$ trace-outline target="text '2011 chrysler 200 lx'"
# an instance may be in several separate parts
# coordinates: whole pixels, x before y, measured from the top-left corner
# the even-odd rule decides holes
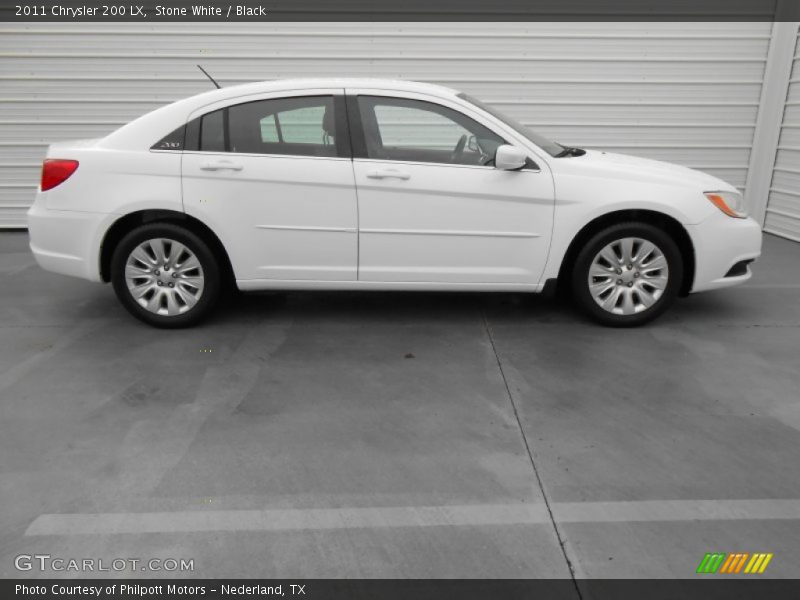
[[[661,162],[568,147],[550,141],[469,96],[447,88],[420,83],[363,79],[312,79],[256,83],[210,91],[152,111],[103,138],[50,145],[43,167],[40,190],[28,215],[32,251],[43,268],[95,281],[111,282],[121,302],[136,317],[158,327],[193,325],[210,312],[225,284],[244,290],[289,289],[539,291],[559,282],[591,317],[607,325],[628,326],[646,323],[663,312],[678,295],[737,284],[750,278],[749,264],[761,254],[761,227],[744,213],[742,195],[729,184],[701,172]]]

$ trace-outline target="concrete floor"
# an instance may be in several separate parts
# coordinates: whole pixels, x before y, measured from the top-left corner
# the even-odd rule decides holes
[[[742,287],[684,298],[656,324],[632,331],[599,328],[553,301],[510,294],[475,295],[314,293],[242,297],[201,328],[159,332],[131,319],[118,304],[110,288],[43,272],[33,263],[24,233],[0,233],[0,557],[0,577],[41,576],[14,570],[15,555],[43,553],[66,558],[192,558],[198,577],[478,577],[545,578],[692,577],[705,552],[773,552],[766,577],[800,577],[800,245],[769,236],[753,281]]]

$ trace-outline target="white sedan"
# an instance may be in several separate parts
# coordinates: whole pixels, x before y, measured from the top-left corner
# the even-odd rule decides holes
[[[28,214],[31,249],[42,268],[99,282],[111,282],[122,304],[140,320],[162,328],[196,324],[211,311],[225,285],[245,290],[294,290],[307,289],[501,291],[538,292],[562,285],[596,321],[613,326],[641,325],[659,315],[680,295],[738,284],[751,277],[750,265],[761,253],[760,225],[746,217],[741,194],[730,184],[703,173],[667,163],[565,146],[548,140],[466,94],[429,84],[369,79],[311,79],[256,83],[214,90],[162,107],[99,139],[52,144],[44,161],[40,190]]]

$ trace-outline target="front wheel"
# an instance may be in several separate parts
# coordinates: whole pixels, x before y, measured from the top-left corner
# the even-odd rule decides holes
[[[206,317],[214,307],[220,294],[221,279],[219,265],[208,245],[198,236],[189,230],[171,223],[152,223],[140,227],[127,234],[120,242],[113,253],[111,265],[111,278],[114,289],[123,306],[135,317],[153,326],[168,328],[186,327],[194,324]]]
[[[608,227],[594,235],[577,255],[572,274],[572,291],[579,305],[593,319],[605,325],[620,327],[627,327],[641,325],[655,319],[671,305],[677,295],[683,276],[683,265],[680,250],[672,238],[664,231],[652,225],[643,223],[623,223]]]

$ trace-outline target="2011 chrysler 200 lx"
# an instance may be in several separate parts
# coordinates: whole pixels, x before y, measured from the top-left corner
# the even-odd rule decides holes
[[[121,302],[136,318],[160,327],[193,325],[210,312],[226,284],[244,290],[287,289],[541,291],[557,283],[569,288],[580,306],[598,322],[615,326],[641,325],[661,314],[678,295],[738,284],[750,278],[749,264],[761,254],[760,226],[745,216],[741,194],[730,184],[700,172],[660,162],[563,146],[548,140],[467,95],[443,87],[411,82],[351,79],[313,79],[257,83],[211,91],[157,109],[101,139],[53,144],[44,163],[40,190],[28,214],[32,251],[43,268],[96,281],[111,282]]]

